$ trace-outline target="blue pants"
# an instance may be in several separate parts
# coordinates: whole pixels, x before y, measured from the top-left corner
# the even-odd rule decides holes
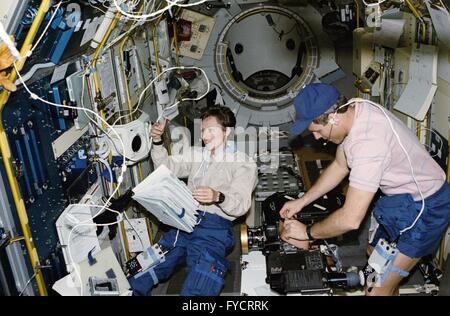
[[[450,185],[445,182],[443,186],[435,193],[425,199],[425,209],[416,224],[409,230],[403,233],[398,242],[397,247],[400,252],[412,258],[420,258],[427,255],[432,254],[437,250],[442,236],[445,232],[450,222]],[[371,245],[375,246],[381,237],[390,242],[394,241],[399,235],[400,230],[410,226],[414,221],[418,214],[422,205],[422,201],[414,202],[410,194],[400,194],[402,195],[387,196],[380,198],[377,202],[374,209],[374,216],[380,225],[376,232]]]
[[[202,213],[198,219],[199,223],[192,233],[187,233],[180,230],[176,239],[177,229],[172,229],[163,236],[159,242],[160,247],[170,251],[166,254],[165,262],[161,263],[148,272],[139,274],[129,279],[129,281],[135,295],[148,295],[153,286],[162,281],[166,281],[172,274],[176,270],[183,265],[187,264],[187,275],[182,288],[180,295],[185,296],[215,296],[219,295],[224,283],[224,278],[229,266],[228,261],[224,258],[229,250],[234,246],[234,237],[232,227],[232,222],[214,214],[206,213]],[[175,239],[176,243],[174,248]]]

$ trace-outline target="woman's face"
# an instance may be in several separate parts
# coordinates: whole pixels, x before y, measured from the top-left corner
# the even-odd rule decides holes
[[[216,118],[212,116],[202,119],[201,136],[207,150],[210,151],[214,151],[217,149],[225,147],[227,139],[229,133],[226,128],[219,124]]]

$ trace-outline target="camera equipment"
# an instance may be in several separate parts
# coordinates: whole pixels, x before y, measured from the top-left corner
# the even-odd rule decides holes
[[[262,204],[263,216],[262,220],[263,226],[251,228],[241,224],[241,247],[244,254],[257,250],[262,251],[266,258],[266,281],[271,289],[281,294],[293,293],[312,294],[328,294],[332,292],[332,288],[349,288],[363,284],[357,272],[341,272],[337,265],[333,267],[334,258],[324,250],[317,249],[313,250],[302,250],[280,239],[279,226],[282,221],[279,212],[286,202],[298,198],[298,194],[287,194],[283,192],[278,192],[268,197]],[[345,198],[340,194],[332,193],[327,196],[321,197],[297,213],[297,219],[305,224],[311,224],[326,217],[332,212],[342,206]],[[329,245],[322,249],[329,249]]]
[[[288,194],[284,192],[277,192],[270,196],[262,202],[262,221],[263,225],[258,227],[250,228],[245,225],[241,225],[241,247],[244,254],[254,250],[260,250],[265,254],[271,251],[293,247],[281,240],[279,236],[279,226],[281,219],[279,212],[284,204],[288,201],[298,198],[298,194]],[[342,194],[333,193],[322,197],[311,203],[303,209],[297,214],[297,219],[305,224],[311,224],[328,216],[333,211],[341,207],[345,200]]]
[[[331,271],[327,264],[326,256],[319,250],[299,250],[295,252],[288,253],[281,251],[270,252],[266,257],[266,262],[267,276],[266,281],[270,286],[271,289],[281,294],[293,293],[310,294],[327,294],[331,293],[333,288],[349,288],[364,284],[357,272],[341,272]]]

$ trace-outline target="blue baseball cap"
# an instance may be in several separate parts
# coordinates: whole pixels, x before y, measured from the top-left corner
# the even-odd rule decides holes
[[[312,121],[324,113],[333,105],[334,105],[341,95],[339,91],[331,85],[322,83],[313,83],[305,86],[295,98],[294,101],[294,105],[296,112],[296,119],[289,131],[293,134],[300,134],[309,126]]]

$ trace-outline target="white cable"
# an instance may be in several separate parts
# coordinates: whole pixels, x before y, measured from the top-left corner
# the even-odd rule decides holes
[[[102,136],[98,136],[96,140],[98,145],[101,146],[99,150],[95,151],[95,154],[97,154],[99,158],[106,160],[108,157],[111,151],[111,146],[110,148],[109,143],[107,140],[99,141],[97,140]],[[111,137],[108,133],[104,131],[98,123],[84,111],[86,116],[87,116],[90,121],[90,124],[94,124],[99,130],[103,132],[103,136],[107,137],[113,142]],[[85,109],[84,102],[84,94],[85,78],[86,72],[84,72],[82,76],[82,85],[81,102],[81,106],[84,110]],[[116,150],[119,154],[120,154],[120,150]],[[128,159],[129,158],[122,154],[122,156],[123,156]],[[95,128],[91,125],[90,125],[93,130]]]
[[[56,8],[53,13],[49,21],[41,34],[39,38],[34,45],[30,50],[26,52],[25,56],[20,56],[20,53],[18,60],[21,60],[32,55],[33,52],[39,44],[42,39],[53,21],[53,20],[58,12],[59,8],[63,2],[62,0],[56,5]]]
[[[99,157],[103,159],[107,159],[111,151],[109,144],[107,140],[105,140],[101,138],[106,137],[106,135],[102,135],[104,136],[99,136],[97,140],[100,139],[100,141],[96,141],[100,148],[98,149],[100,150],[95,151],[95,154]]]
[[[145,94],[145,93],[149,87],[150,88],[153,83],[166,72],[176,69],[180,69],[180,67],[173,67],[166,69],[163,71],[152,80],[144,89],[141,93],[139,97],[138,102],[135,108],[131,113],[120,116],[113,122],[112,126],[115,126],[117,122],[121,120],[123,118],[128,116],[132,117],[132,116],[139,108],[142,98]],[[159,118],[156,120],[159,121]]]
[[[386,1],[386,0],[379,1],[376,3],[368,3],[364,0],[361,1],[368,7],[377,6],[378,6]],[[170,2],[169,0],[168,2]]]
[[[131,26],[129,30],[113,40],[106,45],[104,49],[103,49],[101,54],[108,49],[114,45],[124,37],[127,35],[139,25],[138,23],[137,23],[132,26]]]
[[[126,169],[125,158],[126,160],[125,151],[125,147],[123,142],[120,136],[111,125],[108,124],[102,117],[92,110],[83,108],[54,103],[43,99],[38,96],[34,93],[30,91],[28,87],[24,82],[15,62],[14,67],[24,87],[30,95],[32,99],[41,101],[41,102],[58,107],[73,109],[77,110],[82,109],[86,114],[86,111],[92,113],[98,118],[110,129],[114,132],[118,139],[122,147],[124,153],[123,158],[124,162],[122,166],[122,170],[119,179],[123,181],[123,176]],[[122,181],[118,182],[118,186],[115,190],[113,194],[118,191],[118,190]],[[107,202],[108,204],[113,195],[111,195]]]
[[[134,110],[130,113],[119,117],[113,122],[112,126],[115,126],[118,121],[124,117],[131,116],[138,110],[143,97],[148,88],[150,88],[153,83],[161,76],[166,72],[169,71],[177,69],[196,69],[200,70],[206,79],[207,81],[207,88],[205,93],[199,97],[195,98],[185,98],[178,101],[172,105],[169,106],[165,108],[166,110],[176,106],[181,102],[188,101],[197,101],[201,99],[206,96],[209,92],[210,88],[210,81],[203,69],[193,66],[183,66],[179,67],[171,67],[167,69],[166,69],[153,79],[145,88],[141,93],[139,97],[138,102]],[[158,118],[156,122],[158,122],[162,117],[162,113]]]
[[[8,48],[13,56],[14,56],[16,60],[20,60],[22,58],[19,51],[17,49],[15,45],[9,35],[6,31],[3,25],[0,20],[0,38]]]
[[[24,87],[30,95],[33,100],[39,100],[44,103],[58,107],[73,109],[82,109],[83,111],[87,111],[93,114],[97,117],[110,129],[115,133],[122,147],[124,155],[123,156],[123,162],[120,175],[117,182],[118,184],[115,190],[111,194],[108,198],[104,205],[102,206],[100,210],[93,218],[99,214],[106,209],[110,210],[106,206],[119,189],[123,181],[124,175],[127,169],[125,161],[125,147],[120,135],[116,132],[114,128],[107,123],[104,119],[95,112],[89,109],[85,109],[78,107],[69,106],[61,104],[54,103],[43,99],[38,96],[34,93],[30,91],[28,87],[23,80],[21,75],[14,61],[14,67]],[[69,248],[69,256],[71,263],[72,263],[80,281],[82,287],[81,277],[76,269],[75,264],[72,257]],[[69,234],[69,238],[68,245],[69,243],[71,234],[73,230],[73,228]]]
[[[107,159],[98,158],[97,160],[103,164],[107,170],[109,174],[110,178],[109,185],[109,190],[108,194],[112,192],[113,192],[113,173],[111,168],[109,164],[106,160]]]
[[[182,4],[178,4],[179,1],[181,1],[181,0],[169,1],[171,0],[167,0],[165,1],[171,4],[171,5],[175,5],[179,7],[189,7],[198,5],[203,3],[207,1],[209,1],[207,0],[202,0],[192,3]],[[210,1],[212,0],[209,0]]]
[[[202,178],[203,180],[204,175],[205,174],[203,174],[201,179],[199,183],[197,183],[196,185],[195,180],[198,174],[204,167],[204,162],[210,162],[211,152],[205,149],[203,149],[202,154],[202,160],[200,165],[196,173],[192,177],[192,181],[194,185],[194,187],[198,187],[201,183]],[[205,154],[206,152],[206,156],[205,158]]]
[[[83,110],[86,114],[86,111],[93,114],[103,122],[117,137],[122,146],[123,150],[123,154],[124,152],[125,153],[125,147],[123,142],[120,136],[110,124],[99,115],[95,112],[90,109],[83,108],[79,107],[71,106],[60,104],[54,103],[43,99],[38,96],[34,93],[30,91],[28,87],[24,82],[20,73],[17,68],[16,63],[13,63],[14,67],[24,87],[30,95],[32,99],[41,101],[41,102],[58,107],[73,109],[78,110]],[[126,156],[125,154],[121,156],[123,156],[125,163]],[[123,174],[120,175],[123,176]]]
[[[133,19],[137,21],[127,30],[127,31],[108,43],[102,51],[101,54],[108,49],[114,45],[124,37],[128,35],[130,33],[137,27],[141,25],[141,23],[137,23],[143,20],[141,19]],[[148,19],[144,19],[147,21],[152,21],[160,17],[165,11],[158,14],[153,17],[154,18]],[[155,6],[155,1],[152,2],[152,4],[151,8],[149,10],[150,12],[154,10]],[[144,5],[144,12],[146,12],[146,9]],[[132,19],[134,18],[130,18],[128,19]],[[160,4],[162,3],[161,1]]]
[[[37,46],[44,36],[50,26],[58,11],[62,3],[62,1],[60,1],[57,5],[50,19],[41,35],[35,44],[27,54],[27,56],[31,56],[31,55]]]
[[[129,160],[133,160],[127,156],[126,156],[124,152],[121,153],[120,150],[118,150],[114,144],[114,140],[110,134],[109,136],[109,132],[104,131],[98,123],[94,120],[86,113],[86,109],[84,106],[84,88],[85,82],[84,78],[86,74],[86,72],[83,73],[81,100],[81,107],[85,113],[85,114],[92,123],[109,138],[112,144],[116,149],[116,150],[120,155]],[[111,150],[110,148],[111,148],[105,140],[106,146],[107,144],[108,151],[103,154],[100,158],[106,159],[109,154]],[[113,130],[116,135],[118,135],[118,133],[114,130],[113,126],[111,126],[107,124],[108,127]]]
[[[103,3],[105,2],[101,2],[102,5],[105,10],[108,10],[110,8]]]
[[[178,228],[177,231],[173,245],[173,247],[175,247],[177,242],[180,230]]]
[[[25,291],[33,279],[36,277],[38,269],[40,268],[36,267],[36,271],[34,273],[29,279],[26,283],[22,290],[21,291],[18,296],[22,296]]]
[[[100,11],[105,14],[106,14],[106,11],[102,9],[101,9],[93,4],[92,5],[91,0],[88,0],[88,4],[92,7]],[[103,2],[102,4],[104,5]]]
[[[164,110],[171,109],[171,108],[176,106],[181,102],[189,100],[194,100],[196,101],[201,99],[206,96],[209,92],[210,88],[210,83],[209,79],[204,71],[200,68],[191,66],[192,67],[187,67],[181,66],[183,67],[172,67],[165,70],[167,71],[171,69],[191,69],[191,68],[195,69],[199,69],[203,74],[207,80],[207,84],[208,86],[206,91],[203,95],[199,97],[194,99],[190,98],[182,99],[179,101],[170,106],[166,107],[161,114],[160,114],[155,123],[159,122],[163,117]],[[153,145],[153,139],[152,135],[149,139],[149,150],[151,150]],[[141,94],[139,101],[141,97],[145,91],[162,73],[153,80],[149,84],[144,90]],[[134,109],[132,113],[128,114],[131,115],[138,109],[139,103],[138,101],[138,103],[135,110]],[[116,119],[116,121],[113,125],[118,121]]]
[[[169,10],[174,6],[183,7],[189,7],[199,5],[209,0],[201,0],[193,3],[185,4],[180,4],[178,3],[182,0],[177,0],[173,1],[167,0],[166,1],[169,5],[166,6],[152,13],[138,15],[129,13],[123,10],[122,9],[118,3],[117,0],[113,0],[114,5],[115,5],[117,10],[123,15],[129,18],[134,19],[142,19],[146,20],[150,18],[152,18],[158,15],[160,15]]]
[[[152,18],[158,15],[162,14],[166,11],[170,9],[173,5],[173,4],[168,5],[161,9],[149,14],[145,14],[139,15],[131,14],[123,10],[122,9],[118,3],[117,0],[113,0],[113,2],[117,10],[123,15],[129,18],[136,19],[143,19],[145,20],[149,18]]]
[[[124,37],[128,35],[130,33],[137,27],[141,25],[140,23],[137,23],[141,20],[139,19],[134,19],[137,21],[125,32],[108,43],[102,50],[101,54],[108,49],[114,45]],[[160,18],[158,17],[164,13],[160,13],[162,14],[156,16],[152,19],[148,19],[147,21],[152,21],[155,19]],[[154,8],[154,1],[153,4],[150,10],[151,12]],[[145,9],[144,7],[144,11],[145,13]]]
[[[81,103],[81,107],[83,110],[85,114],[90,121],[90,124],[94,124],[99,130],[103,132],[103,135],[110,137],[108,135],[95,120],[86,113],[84,103],[84,96],[85,78],[87,70],[83,73],[82,78],[82,82]],[[102,145],[106,148],[103,152],[99,150],[95,152],[97,153],[95,154],[99,153],[98,156],[103,159],[107,159],[111,150],[109,146],[107,141],[103,141],[101,145]],[[94,126],[90,125],[92,129],[93,130],[94,130]],[[97,140],[97,144],[99,143]],[[126,156],[123,157],[127,158]]]
[[[364,101],[376,106],[381,110],[387,119],[391,129],[397,140],[401,148],[405,154],[407,158],[410,168],[412,177],[415,183],[420,195],[422,200],[422,204],[421,209],[419,213],[411,225],[399,231],[400,236],[405,232],[411,229],[415,225],[422,214],[424,210],[425,206],[425,199],[421,190],[418,182],[415,176],[414,171],[410,157],[407,151],[401,141],[399,136],[395,130],[393,124],[391,120],[383,108],[378,104],[370,100],[360,98],[356,98],[351,100],[345,104],[339,107],[336,111],[343,107],[355,102],[356,101]]]

